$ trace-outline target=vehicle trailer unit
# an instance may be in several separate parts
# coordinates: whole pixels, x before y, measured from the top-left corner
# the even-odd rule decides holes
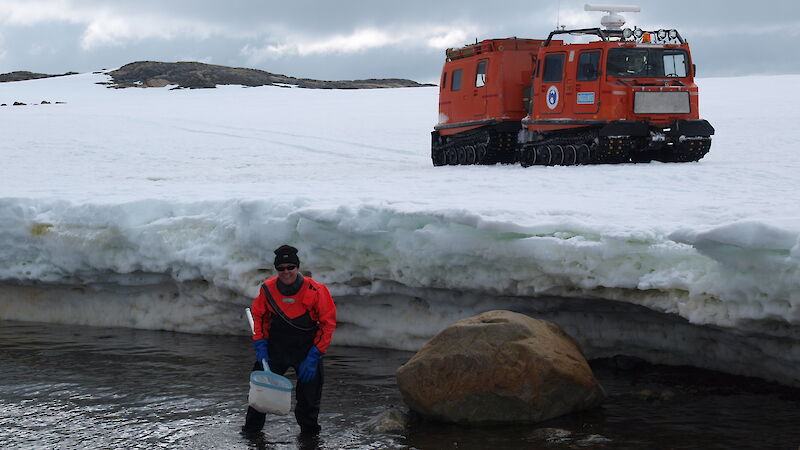
[[[456,49],[448,49],[440,83],[439,122],[432,133],[432,161],[435,166],[475,164],[520,163],[524,165],[561,165],[660,161],[667,162],[688,162],[700,160],[710,149],[713,127],[699,116],[698,88],[694,81],[695,69],[688,44],[676,30],[645,31],[641,29],[589,28],[552,31],[547,39],[489,39]],[[590,43],[570,44],[553,38],[566,34],[596,37]],[[612,11],[602,19],[622,18]]]

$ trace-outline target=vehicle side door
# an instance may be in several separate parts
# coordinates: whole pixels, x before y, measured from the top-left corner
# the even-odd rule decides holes
[[[488,94],[487,81],[489,59],[482,59],[477,61],[475,68],[475,77],[473,87],[473,100],[472,100],[474,115],[477,116],[482,116],[486,115]]]
[[[546,53],[543,60],[542,79],[538,100],[539,104],[537,109],[543,114],[559,114],[563,113],[565,95],[564,82],[564,69],[566,56],[566,52]]]
[[[601,50],[587,50],[579,53],[576,67],[575,102],[574,109],[575,113],[597,113],[599,109],[599,105],[600,95],[599,91],[600,85],[600,72]]]

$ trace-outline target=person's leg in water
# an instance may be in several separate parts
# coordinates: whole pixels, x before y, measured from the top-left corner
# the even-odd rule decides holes
[[[320,408],[320,403],[324,378],[323,362],[320,359],[316,376],[310,381],[306,383],[298,383],[296,394],[297,401],[295,409],[295,417],[301,429],[301,434],[318,434],[321,428],[318,423],[318,419]]]

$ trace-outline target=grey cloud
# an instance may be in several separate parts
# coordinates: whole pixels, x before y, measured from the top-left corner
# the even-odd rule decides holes
[[[253,67],[294,76],[327,79],[348,79],[374,77],[400,77],[426,81],[437,80],[443,58],[443,48],[431,48],[424,42],[404,42],[351,53],[321,52],[305,55],[288,53],[279,57],[249,58],[242,49],[292,43],[290,39],[302,39],[305,43],[325,40],[335,35],[346,36],[367,27],[399,34],[406,28],[443,26],[472,30],[460,44],[493,37],[544,37],[555,26],[557,14],[567,23],[575,14],[589,21],[582,26],[596,26],[603,13],[583,13],[583,2],[565,1],[557,2],[510,1],[492,8],[483,1],[437,2],[417,0],[390,2],[360,0],[333,2],[302,0],[287,2],[244,0],[226,2],[193,0],[117,0],[113,2],[97,0],[52,3],[54,8],[67,5],[79,10],[85,21],[75,20],[76,14],[64,15],[65,19],[24,25],[5,22],[0,4],[0,26],[4,39],[0,61],[0,72],[23,70],[56,73],[72,70],[82,72],[111,67],[142,59],[171,61],[195,58],[218,64]],[[773,36],[776,30],[798,30],[798,6],[792,1],[769,1],[768,7],[752,8],[737,2],[676,0],[668,2],[649,0],[639,2],[643,12],[626,14],[629,23],[649,27],[673,27],[682,30],[691,43],[700,74],[707,76],[800,72],[800,62],[786,56],[795,52],[789,39]],[[167,39],[151,27],[147,36],[138,35],[135,26],[112,42],[86,47],[80,45],[91,17],[99,21],[106,16],[175,28]],[[197,23],[199,29],[183,25]]]

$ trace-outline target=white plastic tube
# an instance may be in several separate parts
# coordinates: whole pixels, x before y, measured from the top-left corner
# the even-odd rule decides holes
[[[252,334],[255,334],[254,325],[254,321],[250,308],[245,308],[247,318],[249,323]]]

